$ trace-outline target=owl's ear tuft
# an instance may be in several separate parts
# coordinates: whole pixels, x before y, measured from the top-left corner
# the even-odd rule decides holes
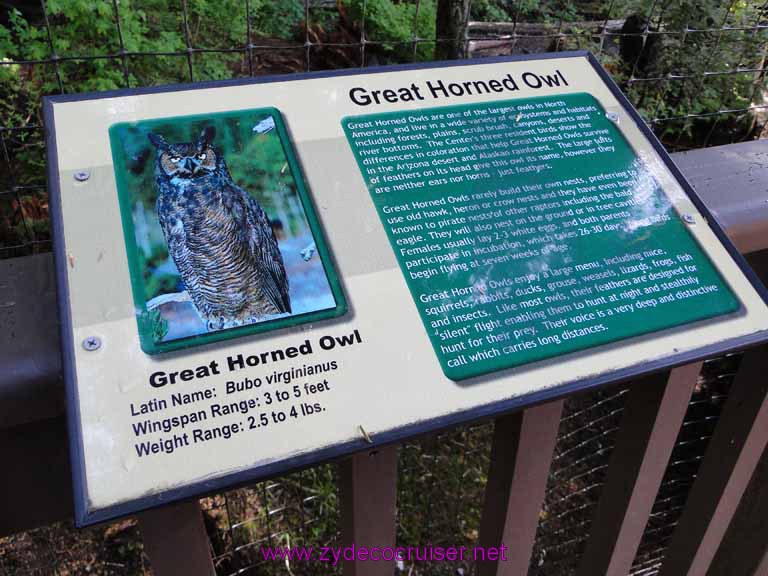
[[[203,148],[211,144],[216,135],[216,131],[215,127],[211,126],[206,126],[202,131],[198,139],[197,143],[199,148]]]
[[[158,134],[153,133],[149,133],[148,136],[149,139],[154,146],[159,149],[164,149],[168,147],[168,144],[164,137]]]

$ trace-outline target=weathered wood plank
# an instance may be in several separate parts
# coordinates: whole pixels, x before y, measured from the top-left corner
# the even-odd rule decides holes
[[[623,576],[629,573],[684,417],[703,363],[696,363],[675,369],[668,373],[660,373],[633,383],[627,396],[621,427],[611,455],[606,482],[594,515],[589,538],[577,572],[578,576],[591,576],[598,574],[609,576]]]
[[[766,448],[754,473],[744,496],[716,554],[707,576],[747,576],[768,574],[768,448]]]
[[[341,542],[343,548],[350,546],[382,549],[386,547],[394,548],[396,524],[397,446],[391,446],[369,453],[358,454],[341,462],[339,469],[339,489],[341,508]],[[343,576],[391,576],[394,572],[394,562],[370,561],[344,561]]]
[[[625,19],[616,19],[606,20],[600,20],[565,22],[566,21],[542,22],[470,22],[467,27],[468,34],[471,39],[498,36],[505,36],[511,38],[515,36],[542,36],[547,35],[570,34],[578,32],[590,32],[594,34],[598,34],[603,32],[619,34],[624,23]]]
[[[211,554],[210,544],[205,528],[201,509],[198,501],[173,504],[147,511],[137,515],[144,543],[144,550],[149,558],[154,576],[174,576],[182,574],[186,576],[214,576],[215,572]]]
[[[558,400],[503,417],[496,420],[491,455],[491,459],[479,536],[479,547],[485,548],[505,546],[506,561],[486,560],[478,563],[478,576],[509,576],[527,573],[545,491],[564,401]]]
[[[0,350],[0,428],[7,428],[37,420],[44,420],[61,415],[64,410],[64,387],[61,365],[61,356],[53,258],[49,253],[0,261]]]
[[[674,532],[660,572],[660,576],[697,576],[706,574],[762,453],[768,443],[768,380],[765,376],[765,363],[768,352],[768,347],[762,346],[745,353],[740,369],[735,379],[680,519]]]
[[[68,448],[66,443],[67,431],[64,416],[55,418],[48,419],[0,430],[0,450],[3,460],[0,484],[0,537],[73,517],[73,498]]]
[[[768,248],[768,203],[764,192],[768,186],[768,139],[729,145],[673,154],[674,161],[741,253],[745,254]]]

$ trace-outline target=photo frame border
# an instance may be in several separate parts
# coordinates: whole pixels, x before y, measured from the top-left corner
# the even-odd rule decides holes
[[[343,316],[348,311],[348,304],[309,191],[279,110],[275,107],[260,107],[205,114],[196,114],[143,120],[136,122],[119,122],[109,126],[109,137],[119,205],[133,298],[136,311],[135,317],[142,350],[150,355],[183,350],[204,345]],[[138,312],[147,313],[145,295],[132,214],[130,187],[126,179],[125,152],[118,153],[116,144],[119,140],[118,131],[121,127],[180,122],[193,122],[215,117],[237,117],[247,113],[269,115],[275,122],[275,129],[294,181],[299,199],[331,292],[335,302],[335,307],[286,316],[241,326],[174,339],[166,342],[157,342],[141,327]]]

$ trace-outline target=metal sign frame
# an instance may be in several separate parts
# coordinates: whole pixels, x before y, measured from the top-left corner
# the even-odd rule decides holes
[[[759,344],[768,341],[768,330],[724,340],[715,344],[636,364],[624,369],[571,381],[561,385],[443,416],[425,420],[374,435],[370,438],[353,440],[208,480],[199,481],[96,510],[90,508],[87,495],[81,423],[76,388],[73,329],[69,303],[70,297],[67,279],[67,253],[65,244],[53,104],[123,96],[147,95],[173,92],[345,76],[384,74],[388,72],[550,59],[585,58],[658,154],[667,168],[699,211],[707,220],[710,228],[764,303],[768,306],[768,292],[677,168],[659,141],[595,57],[586,51],[545,54],[402,65],[362,69],[280,75],[229,81],[219,81],[46,97],[43,102],[48,158],[48,182],[50,194],[64,373],[66,388],[70,453],[74,480],[75,524],[80,527],[102,522],[172,502],[191,499],[234,488],[350,455],[455,426],[483,420],[594,388],[617,383]]]

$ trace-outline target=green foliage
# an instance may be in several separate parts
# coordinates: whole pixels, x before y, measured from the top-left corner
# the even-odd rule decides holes
[[[241,0],[190,0],[187,4],[188,16],[186,28],[181,3],[170,3],[165,0],[122,0],[118,3],[120,31],[126,53],[157,53],[184,52],[187,48],[187,29],[190,45],[195,48],[221,48],[244,47],[248,42],[245,3]],[[119,54],[121,49],[113,3],[107,0],[50,0],[46,3],[54,54],[59,55],[101,56]],[[175,56],[127,57],[127,82],[120,60],[106,58],[59,62],[58,71],[65,90],[72,92],[110,90],[129,86],[152,85],[189,80],[186,55]],[[15,115],[17,120],[36,111],[40,96],[60,91],[54,65],[36,66],[1,66],[3,124],[9,124],[8,114]],[[0,60],[44,60],[53,56],[44,22],[29,22],[16,8],[8,12],[8,26],[0,26]],[[271,36],[290,38],[296,31],[303,18],[303,3],[272,0],[252,0],[250,17],[254,36]],[[194,80],[232,78],[233,71],[242,66],[245,56],[241,53],[207,53],[193,55]],[[27,105],[20,110],[13,97],[24,94]]]
[[[505,22],[513,20],[514,14],[510,14],[508,3],[498,0],[475,0],[471,5],[471,15],[474,20],[486,22]]]
[[[251,0],[252,24],[257,35],[280,38],[288,40],[294,38],[297,31],[305,16],[305,8],[303,0],[295,1],[263,0]]]
[[[158,242],[149,245],[149,254],[145,254],[143,250],[138,251],[140,267],[143,272],[144,288],[147,300],[151,299],[162,294],[175,292],[179,290],[178,281],[178,276],[167,272],[161,272],[162,266],[168,262],[168,254],[166,246],[160,243],[158,235]]]
[[[118,3],[120,31],[127,54],[183,52],[177,56],[126,56],[127,74],[120,59],[63,60],[57,65],[0,65],[0,123],[8,127],[39,123],[38,106],[41,95],[58,92],[61,84],[67,92],[100,91],[130,86],[153,85],[190,80],[186,52],[188,31],[190,45],[196,48],[239,48],[247,44],[247,16],[251,20],[252,35],[290,39],[298,37],[305,14],[304,1],[252,0],[248,16],[242,0],[188,0],[186,26],[181,4],[158,0],[122,0]],[[657,69],[663,74],[679,72],[696,76],[698,80],[665,83],[663,91],[656,86],[633,86],[630,93],[646,114],[661,117],[748,106],[752,98],[754,79],[747,74],[711,76],[701,81],[702,72],[731,70],[738,66],[759,68],[763,64],[756,58],[765,39],[761,32],[731,30],[727,33],[681,33],[686,29],[717,29],[724,23],[735,28],[752,26],[762,17],[758,3],[720,3],[713,0],[684,0],[662,6],[652,0],[616,0],[612,2],[577,2],[573,0],[534,1],[474,0],[471,5],[473,19],[488,21],[531,21],[552,22],[624,17],[632,14],[651,15],[651,23],[663,32],[664,50]],[[53,55],[105,56],[121,53],[114,6],[110,0],[50,0],[46,3],[53,51],[43,22],[25,18],[17,9],[9,9],[6,26],[0,25],[0,59],[22,61],[46,60]],[[437,0],[342,0],[343,8],[354,22],[364,23],[366,39],[376,43],[375,51],[396,60],[426,60],[433,57]],[[245,53],[194,53],[192,59],[195,80],[230,78],[246,68]],[[18,161],[23,180],[43,168],[40,143],[22,144]],[[569,38],[568,43],[595,49],[586,34],[583,41]],[[627,79],[631,70],[615,69],[619,79]],[[423,40],[414,49],[413,39]],[[691,131],[690,121],[682,130]]]
[[[380,48],[385,54],[389,54],[400,60],[426,60],[433,58],[434,46],[431,42],[436,37],[436,0],[423,0],[419,3],[405,2],[394,2],[390,0],[344,0],[345,5],[353,19],[358,22],[364,22],[366,41],[385,43]],[[414,55],[413,38],[429,41],[418,44]]]
[[[164,338],[168,331],[168,322],[163,318],[158,310],[153,310],[142,313],[138,318],[139,330],[142,333],[151,334],[154,340],[159,342]]]
[[[548,23],[556,31],[566,22],[598,22],[635,16],[643,20],[648,17],[651,34],[647,36],[640,67],[619,57],[618,46],[625,40],[616,36],[600,39],[595,28],[569,27],[566,36],[551,45],[549,49],[588,49],[600,54],[602,62],[626,91],[633,103],[647,119],[686,117],[680,120],[658,123],[657,129],[666,144],[691,146],[730,141],[733,134],[748,135],[754,126],[754,115],[716,114],[720,111],[747,108],[761,97],[765,79],[761,74],[732,73],[739,68],[759,70],[765,67],[767,35],[764,31],[755,32],[752,28],[764,19],[764,6],[758,3],[742,2],[724,3],[713,0],[681,0],[671,3],[660,3],[653,0],[624,0],[585,2],[570,0],[553,0],[546,2],[509,2],[505,0],[473,0],[471,17],[484,21],[508,21]],[[631,79],[659,78],[653,81],[626,82]],[[701,118],[695,116],[712,113],[716,115]]]

